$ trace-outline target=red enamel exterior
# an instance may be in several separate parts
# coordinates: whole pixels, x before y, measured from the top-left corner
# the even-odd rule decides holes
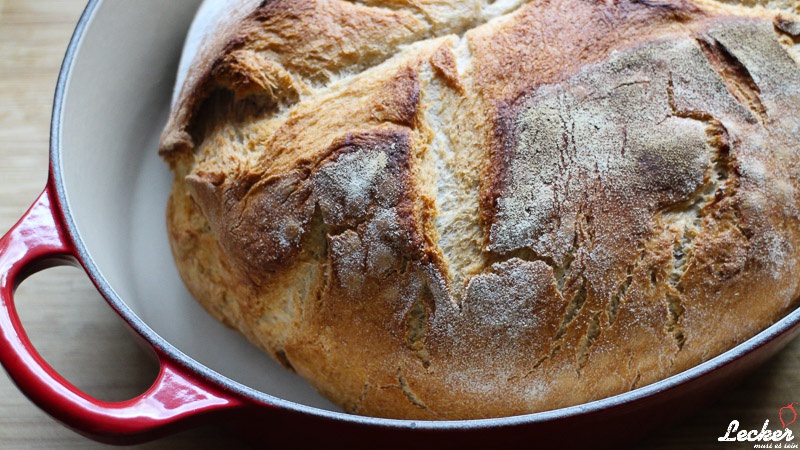
[[[13,294],[16,288],[24,278],[40,269],[60,264],[70,264],[76,262],[76,253],[73,245],[67,238],[59,215],[53,208],[55,202],[49,186],[23,217],[0,241],[0,361],[16,384],[35,404],[66,425],[83,434],[105,442],[132,442],[151,439],[159,435],[197,424],[199,419],[216,412],[241,407],[241,401],[204,382],[178,364],[159,354],[160,372],[151,389],[136,398],[122,402],[103,402],[84,394],[53,370],[36,351],[25,334],[15,309]]]

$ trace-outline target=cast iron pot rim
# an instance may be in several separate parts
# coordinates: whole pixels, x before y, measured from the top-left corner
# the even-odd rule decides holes
[[[52,113],[50,143],[50,178],[58,197],[58,209],[63,216],[66,230],[74,244],[80,262],[110,306],[139,334],[157,349],[185,368],[242,397],[266,406],[274,406],[298,413],[311,415],[334,420],[381,427],[438,430],[495,428],[544,422],[583,415],[632,403],[693,381],[754,351],[800,324],[800,307],[796,309],[766,329],[746,341],[723,353],[690,369],[649,385],[618,395],[586,403],[554,410],[510,417],[485,419],[437,421],[388,419],[354,415],[309,406],[282,399],[246,386],[214,371],[193,359],[179,350],[154,331],[130,309],[109,284],[86,249],[72,215],[65,190],[61,163],[61,119],[64,101],[75,56],[85,32],[102,0],[90,0],[79,19],[65,54],[57,82]]]

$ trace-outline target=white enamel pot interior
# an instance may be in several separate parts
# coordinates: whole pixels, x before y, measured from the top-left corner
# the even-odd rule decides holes
[[[171,172],[157,154],[158,139],[167,117],[180,54],[186,33],[200,0],[161,1],[157,0],[112,1],[90,4],[87,21],[71,62],[53,139],[54,169],[59,172],[69,218],[86,253],[85,262],[94,267],[102,282],[132,315],[144,322],[149,329],[198,363],[254,389],[288,400],[329,410],[339,410],[297,376],[285,370],[235,332],[210,317],[192,297],[182,282],[175,267],[166,234],[165,213],[172,180]]]

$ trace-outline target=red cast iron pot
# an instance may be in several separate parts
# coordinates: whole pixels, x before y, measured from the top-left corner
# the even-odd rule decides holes
[[[558,410],[500,419],[432,422],[381,419],[344,414],[312,392],[304,382],[280,368],[232,332],[208,317],[187,294],[173,265],[164,230],[164,206],[171,181],[170,174],[156,155],[156,142],[168,110],[170,93],[183,39],[199,0],[172,2],[145,0],[132,1],[90,1],[71,40],[57,85],[51,131],[51,163],[47,187],[25,215],[0,241],[0,361],[19,388],[38,406],[69,427],[90,438],[109,443],[137,443],[209,422],[226,425],[252,442],[290,447],[451,447],[479,448],[502,445],[548,448],[617,447],[700,406],[772,356],[800,332],[800,310],[795,311],[746,342],[690,370],[654,384],[602,400]],[[48,266],[73,263],[82,266],[109,304],[158,356],[161,370],[151,389],[130,401],[112,403],[100,401],[81,392],[52,369],[34,350],[17,318],[13,298],[15,288],[27,276]]]

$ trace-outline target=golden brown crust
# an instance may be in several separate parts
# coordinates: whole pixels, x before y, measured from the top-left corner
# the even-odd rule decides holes
[[[260,109],[268,111],[277,106],[295,103],[300,92],[307,90],[308,84],[326,82],[341,72],[354,66],[375,64],[388,58],[396,47],[420,39],[425,31],[425,24],[408,12],[369,8],[343,1],[274,0],[263,2],[239,23],[236,29],[221,34],[216,45],[217,54],[201,56],[202,71],[190,88],[182,91],[163,136],[161,148],[162,156],[169,158],[172,153],[191,150],[197,138],[191,136],[190,126],[194,116],[213,92],[220,90],[232,92],[238,101],[254,94],[264,104]]]
[[[176,263],[189,289],[212,314],[237,329],[350,412],[377,416],[433,419],[495,417],[556,408],[605,397],[657,381],[706,360],[748,338],[795,307],[800,288],[800,195],[798,191],[800,68],[787,49],[797,40],[795,15],[732,7],[706,1],[532,1],[479,27],[496,12],[490,2],[463,2],[445,9],[440,2],[366,2],[274,0],[244,18],[193,90],[185,90],[162,139],[162,152],[176,173],[167,219]],[[472,27],[463,37],[436,35]],[[459,7],[475,12],[465,20]]]

